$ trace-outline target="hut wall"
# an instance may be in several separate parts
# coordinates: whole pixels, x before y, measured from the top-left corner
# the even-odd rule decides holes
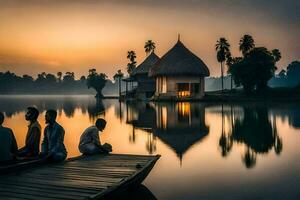
[[[204,81],[204,77],[200,77],[198,76],[194,77],[190,76],[168,76],[167,78],[166,76],[167,86],[167,91],[166,93],[162,93],[161,90],[162,86],[160,85],[162,84],[161,77],[157,77],[156,84],[156,91],[155,95],[158,96],[164,96],[175,97],[178,95],[178,91],[177,84],[180,83],[199,83],[199,91],[195,98],[202,98],[204,95],[204,86],[205,82]]]

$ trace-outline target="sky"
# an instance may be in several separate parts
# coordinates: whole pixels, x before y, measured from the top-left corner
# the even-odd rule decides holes
[[[0,71],[12,71],[19,75],[26,74],[36,76],[37,73],[46,72],[51,73],[71,71],[75,73],[77,78],[88,73],[88,69],[96,68],[98,72],[106,73],[110,78],[119,69],[125,72],[128,61],[126,57],[128,49],[136,51],[138,64],[145,59],[144,44],[146,40],[151,39],[156,43],[156,52],[161,58],[177,41],[178,34],[182,35],[181,40],[190,50],[204,61],[209,68],[212,76],[219,76],[220,68],[216,59],[215,44],[219,37],[225,37],[231,45],[231,51],[234,56],[240,56],[238,49],[239,39],[245,34],[252,35],[257,46],[265,46],[271,50],[278,47],[282,54],[282,59],[277,65],[279,69],[286,68],[289,63],[295,60],[300,60],[300,0],[184,0],[71,0],[29,0],[25,1],[9,0],[0,0]]]

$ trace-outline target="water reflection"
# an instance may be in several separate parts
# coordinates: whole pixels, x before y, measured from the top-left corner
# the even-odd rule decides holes
[[[97,100],[94,98],[90,98],[86,96],[32,96],[34,97],[28,96],[27,97],[21,96],[5,96],[1,98],[0,111],[4,111],[5,115],[9,118],[21,112],[24,112],[28,106],[35,106],[41,113],[49,109],[54,109],[58,111],[58,115],[61,116],[63,111],[67,117],[70,118],[74,117],[75,110],[80,109],[83,114],[88,113],[89,117],[93,122],[96,117],[105,115],[105,109],[109,109],[109,107],[113,105],[111,101],[106,101],[104,106],[103,100]]]
[[[24,145],[27,128],[27,123],[24,118],[25,111],[27,106],[35,105],[42,112],[51,108],[57,109],[59,115],[57,121],[66,129],[65,142],[69,157],[79,156],[78,143],[81,133],[100,116],[107,120],[107,127],[100,137],[102,142],[112,143],[114,153],[143,154],[162,154],[161,158],[144,183],[150,190],[150,199],[156,199],[152,193],[159,199],[229,199],[233,196],[240,199],[286,199],[285,194],[290,194],[289,199],[298,199],[299,195],[300,173],[300,149],[298,143],[300,139],[300,108],[299,104],[254,103],[229,105],[194,103],[183,102],[179,103],[166,103],[120,102],[116,100],[109,100],[97,101],[92,97],[81,96],[77,97],[31,96],[12,96],[8,97],[0,97],[0,111],[4,111],[7,117],[4,125],[13,129],[19,146]],[[45,123],[42,113],[38,119],[44,129]],[[141,195],[140,199],[147,199],[146,195]],[[241,188],[248,188],[242,191]],[[132,198],[136,195],[132,193]]]
[[[230,110],[230,114],[231,128],[229,132],[225,134],[224,127],[224,110],[222,104],[222,131],[221,136],[219,140],[219,144],[221,148],[221,153],[223,157],[226,157],[231,150],[234,143],[243,144],[245,145],[246,149],[242,157],[243,162],[247,168],[251,168],[255,166],[256,162],[256,158],[258,154],[265,154],[274,148],[274,151],[278,156],[281,152],[283,147],[281,139],[277,132],[276,119],[269,119],[269,112],[267,106],[261,105],[243,106],[243,118],[235,116],[235,110],[231,105]]]
[[[164,143],[170,147],[177,155],[180,160],[182,160],[183,155],[187,152],[190,147],[201,140],[208,135],[209,129],[205,122],[205,107],[200,104],[186,102],[172,103],[135,103],[127,103],[127,123],[132,124],[133,128],[132,136],[130,138],[133,142],[135,137],[135,129],[141,129],[148,132],[146,148],[149,154],[155,153],[156,149],[156,139],[157,137]]]

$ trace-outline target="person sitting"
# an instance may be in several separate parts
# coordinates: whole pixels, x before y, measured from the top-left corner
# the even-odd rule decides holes
[[[3,163],[13,161],[17,152],[18,148],[16,140],[12,130],[8,128],[2,126],[5,118],[3,113],[1,111],[0,114],[0,162]]]
[[[103,145],[101,145],[99,137],[99,131],[101,131],[102,133],[106,126],[106,122],[104,119],[100,118],[98,120],[97,118],[95,125],[92,126],[86,129],[83,133],[80,138],[79,146],[79,150],[82,154],[87,155],[99,154],[104,153],[108,153],[112,151],[112,147],[111,145],[106,143]]]
[[[56,122],[57,112],[54,110],[49,110],[46,112],[45,119],[47,125],[44,131],[44,138],[42,144],[42,148],[40,156],[41,158],[45,158],[50,161],[57,162],[59,162],[65,160],[67,156],[67,152],[64,143],[64,136],[65,132],[62,126],[60,125]]]
[[[28,107],[27,110],[27,114],[26,112],[25,119],[30,122],[29,123],[28,129],[25,142],[25,146],[23,148],[19,149],[17,155],[20,157],[35,157],[39,155],[39,149],[41,133],[41,127],[37,119],[39,115],[39,111],[36,108],[32,107]]]

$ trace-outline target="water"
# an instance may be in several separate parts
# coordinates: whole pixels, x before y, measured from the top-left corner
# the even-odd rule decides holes
[[[27,127],[24,117],[27,106],[35,105],[42,112],[39,119],[43,129],[45,125],[44,115],[46,109],[52,108],[57,109],[59,114],[57,121],[64,127],[66,132],[65,143],[70,157],[79,155],[78,146],[79,138],[84,129],[93,124],[98,117],[103,117],[108,121],[106,129],[100,137],[102,142],[112,143],[114,153],[149,154],[158,154],[162,156],[143,184],[147,187],[146,192],[149,199],[149,192],[152,199],[203,199],[300,199],[300,108],[300,104],[276,103],[269,104],[257,103],[225,105],[217,104],[186,103],[120,103],[116,100],[109,100],[97,101],[91,96],[1,96],[0,101],[0,111],[4,111],[7,117],[4,125],[12,128],[20,148],[24,143]]]

